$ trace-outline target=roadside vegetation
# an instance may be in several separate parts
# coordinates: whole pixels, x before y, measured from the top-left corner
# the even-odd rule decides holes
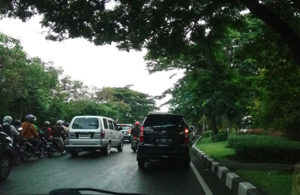
[[[145,58],[148,62],[148,70],[152,72],[174,69],[185,69],[185,75],[173,88],[168,90],[162,96],[170,94],[174,97],[167,103],[171,103],[171,111],[183,114],[188,121],[198,127],[205,125],[216,134],[221,129],[248,129],[261,128],[278,131],[284,136],[291,140],[300,140],[300,52],[300,37],[299,20],[300,6],[298,1],[271,1],[267,0],[255,1],[240,0],[236,1],[198,1],[194,0],[154,1],[82,1],[32,1],[28,2],[22,1],[8,0],[0,5],[0,15],[4,17],[12,17],[19,18],[25,21],[36,15],[40,15],[42,19],[41,24],[48,28],[47,38],[53,40],[60,40],[79,37],[84,38],[98,45],[115,43],[121,50],[140,50],[144,48],[148,51]]]
[[[261,189],[268,194],[276,195],[287,194],[291,194],[293,181],[292,182],[294,163],[299,162],[300,152],[300,143],[288,140],[280,137],[261,135],[240,134],[234,133],[228,136],[228,140],[214,141],[212,132],[208,131],[202,136],[204,137],[195,145],[209,156],[223,164],[253,184]]]
[[[85,85],[81,81],[73,80],[68,76],[63,75],[63,70],[55,68],[51,63],[46,63],[38,58],[31,58],[23,51],[20,41],[0,33],[0,117],[7,115],[11,115],[15,119],[24,119],[25,115],[29,113],[36,115],[39,123],[43,123],[44,119],[53,122],[59,119],[63,119],[69,121],[76,115],[102,115],[110,117],[122,123],[132,123],[136,120],[142,120],[147,113],[156,109],[154,98],[146,94],[139,92],[130,89],[130,86],[117,88],[106,87],[101,89],[97,88],[91,88]]]

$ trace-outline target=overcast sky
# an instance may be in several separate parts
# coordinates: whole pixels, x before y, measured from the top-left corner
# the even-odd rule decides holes
[[[100,87],[123,87],[132,84],[131,89],[152,95],[152,96],[161,95],[163,91],[171,87],[183,75],[181,71],[176,70],[172,71],[149,74],[146,68],[146,63],[143,58],[146,51],[139,52],[133,51],[130,52],[120,51],[115,47],[111,45],[101,46],[97,46],[83,39],[72,39],[61,42],[57,42],[45,40],[45,33],[47,29],[41,27],[39,23],[41,17],[35,17],[25,23],[17,19],[9,19],[5,18],[0,21],[0,32],[20,40],[25,52],[31,57],[39,57],[45,62],[52,61],[56,67],[62,67],[65,75],[69,75],[75,80],[81,80],[85,85]],[[171,79],[169,77],[175,73],[178,74]],[[160,110],[166,111],[168,107],[164,107]],[[156,103],[159,104],[164,102],[162,100]]]

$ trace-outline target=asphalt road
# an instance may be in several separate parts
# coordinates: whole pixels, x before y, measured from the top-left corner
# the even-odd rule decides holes
[[[120,153],[114,148],[109,156],[103,156],[99,153],[92,153],[84,152],[80,153],[78,157],[72,157],[68,155],[36,160],[13,167],[10,175],[7,181],[0,183],[0,194],[42,194],[49,193],[51,190],[61,188],[76,188],[87,187],[120,192],[150,194],[206,194],[207,190],[211,190],[213,194],[229,194],[228,190],[218,182],[216,178],[212,176],[198,165],[199,172],[204,182],[199,182],[199,176],[197,178],[193,168],[184,169],[179,165],[172,164],[174,163],[153,165],[142,171],[137,168],[136,154],[131,151],[129,144],[124,144],[124,151]]]

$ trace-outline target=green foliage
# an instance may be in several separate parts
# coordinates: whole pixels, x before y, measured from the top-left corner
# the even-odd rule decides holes
[[[120,49],[139,49],[146,47],[153,58],[170,55],[176,56],[186,49],[186,46],[202,41],[208,37],[207,41],[210,45],[215,42],[215,37],[220,35],[227,26],[239,26],[241,19],[244,15],[243,11],[247,10],[270,26],[277,34],[279,34],[289,47],[295,58],[299,61],[297,54],[299,55],[299,34],[299,19],[298,15],[300,7],[298,1],[272,1],[268,0],[254,1],[249,1],[245,0],[235,1],[216,0],[212,1],[205,0],[201,1],[193,0],[153,1],[148,0],[136,2],[137,1],[101,1],[97,0],[83,1],[62,1],[44,0],[43,2],[37,1],[27,1],[5,0],[0,7],[0,14],[11,17],[18,17],[24,20],[38,14],[42,16],[42,25],[49,28],[48,39],[59,40],[69,38],[82,37],[94,42],[96,45],[110,44],[115,41]]]
[[[145,117],[147,113],[156,109],[155,102],[153,98],[149,95],[132,90],[126,87],[122,88],[115,88],[91,89],[83,84],[81,81],[72,80],[69,76],[65,76],[59,79],[63,71],[56,69],[50,64],[46,64],[37,58],[28,58],[20,45],[19,41],[0,33],[0,117],[6,115],[11,115],[16,119],[24,119],[25,115],[29,113],[36,115],[39,123],[43,123],[43,121],[48,120],[54,122],[59,119],[63,119],[69,121],[76,115],[102,115],[110,117],[124,123],[132,123],[136,120],[141,120]]]
[[[275,195],[291,194],[292,186],[292,173],[279,170],[270,170],[266,169],[266,170],[244,169],[235,170],[236,173],[244,178],[251,183],[264,191],[265,193]]]
[[[212,137],[210,136],[214,133],[213,132],[212,130],[207,130],[203,133],[202,137],[207,138],[208,137]]]
[[[236,135],[228,137],[228,146],[236,150],[236,155],[240,158],[246,160],[251,160],[267,162],[296,162],[300,160],[300,143],[295,141],[289,141],[283,138],[271,136],[253,135]]]
[[[213,134],[211,137],[212,141],[215,142],[226,141],[228,136],[228,135],[227,131],[221,130],[216,134]]]
[[[225,158],[235,155],[235,150],[227,147],[227,142],[223,141],[224,142],[212,142],[211,138],[207,137],[208,138],[201,138],[201,140],[197,143],[196,147],[197,147],[208,155],[216,160],[222,160]]]

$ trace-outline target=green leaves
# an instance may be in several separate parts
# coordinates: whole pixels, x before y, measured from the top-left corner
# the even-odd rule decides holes
[[[41,124],[44,120],[49,120],[53,122],[59,119],[63,119],[69,121],[76,115],[102,115],[117,119],[121,122],[126,123],[132,123],[136,120],[141,120],[145,117],[147,113],[156,109],[154,98],[146,94],[129,89],[129,87],[119,88],[114,88],[92,89],[85,85],[80,81],[73,80],[68,76],[64,76],[59,81],[59,76],[61,76],[62,70],[55,69],[51,64],[46,64],[38,58],[29,58],[23,50],[18,40],[16,40],[0,33],[0,60],[1,64],[0,73],[0,117],[8,114],[16,118],[22,119],[26,114],[31,113],[36,115]]]

